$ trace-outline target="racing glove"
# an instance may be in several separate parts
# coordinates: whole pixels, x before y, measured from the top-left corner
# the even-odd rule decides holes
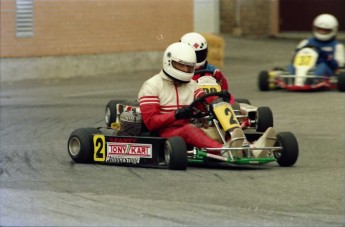
[[[175,119],[179,120],[180,119],[188,119],[192,117],[192,110],[187,107],[183,107],[181,108],[176,110],[175,115]]]

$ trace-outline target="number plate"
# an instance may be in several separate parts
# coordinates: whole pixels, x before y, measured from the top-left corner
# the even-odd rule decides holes
[[[105,147],[106,145],[105,140],[105,136],[103,135],[94,135],[93,139],[94,149],[94,161],[98,161],[101,162],[105,161],[106,157]]]
[[[203,91],[206,93],[215,92],[220,92],[221,90],[220,86],[218,85],[199,85],[200,88],[204,90]]]
[[[296,55],[294,61],[294,66],[297,67],[306,67],[310,68],[314,66],[316,62],[318,55],[316,51],[310,48],[302,48]]]
[[[225,102],[223,103],[215,104],[214,107],[214,112],[224,131],[227,131],[240,126],[238,121],[230,104]]]

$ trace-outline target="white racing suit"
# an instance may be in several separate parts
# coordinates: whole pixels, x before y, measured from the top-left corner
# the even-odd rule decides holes
[[[179,85],[175,85],[174,81],[161,70],[159,74],[157,74],[144,82],[139,92],[138,97],[140,109],[145,126],[151,131],[157,131],[161,137],[166,138],[174,136],[179,136],[183,138],[186,144],[201,148],[221,148],[222,144],[210,138],[199,128],[194,125],[190,124],[190,119],[183,119],[179,120],[175,119],[175,111],[180,108],[188,106],[197,98],[205,93],[198,86],[196,82],[192,80],[188,83],[184,83]],[[217,154],[220,152],[213,152]]]

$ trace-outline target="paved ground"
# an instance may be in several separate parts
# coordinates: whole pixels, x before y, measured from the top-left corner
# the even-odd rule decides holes
[[[295,167],[283,169],[274,163],[256,168],[202,168],[192,167],[185,171],[171,171],[163,169],[74,164],[71,160],[66,150],[67,139],[72,130],[82,127],[95,127],[104,125],[103,115],[105,105],[110,99],[121,98],[135,98],[142,82],[159,70],[141,72],[125,75],[112,75],[94,78],[78,78],[58,80],[25,81],[1,84],[0,135],[1,144],[0,163],[0,226],[14,226],[151,226],[344,226],[345,222],[345,158],[344,154],[345,140],[345,111],[344,94],[337,91],[317,92],[312,93],[277,91],[264,93],[257,90],[257,75],[260,70],[288,64],[291,52],[296,44],[296,40],[286,39],[258,39],[226,37],[226,56],[223,71],[230,81],[230,90],[238,97],[247,98],[254,104],[261,106],[269,106],[273,110],[276,131],[291,131],[296,135],[300,148],[300,155]]]

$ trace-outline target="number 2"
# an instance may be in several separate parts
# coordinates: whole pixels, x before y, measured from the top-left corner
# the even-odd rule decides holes
[[[230,115],[230,117],[229,121],[230,125],[237,124],[239,124],[237,120],[234,118],[234,114],[233,111],[228,108],[226,108],[225,111],[225,115]]]
[[[94,149],[94,161],[105,161],[105,156],[106,158],[105,151],[105,139],[104,135],[96,135],[93,137]]]

